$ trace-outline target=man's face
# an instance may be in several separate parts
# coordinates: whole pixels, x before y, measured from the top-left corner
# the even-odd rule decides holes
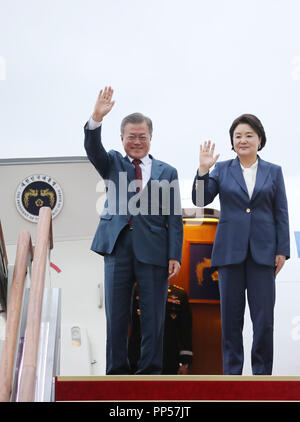
[[[140,159],[146,156],[150,149],[150,145],[151,137],[147,123],[144,120],[144,122],[136,124],[131,123],[127,123],[124,128],[124,132],[121,138],[125,152],[132,158]]]

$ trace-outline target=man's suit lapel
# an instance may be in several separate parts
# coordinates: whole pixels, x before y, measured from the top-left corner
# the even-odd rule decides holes
[[[262,188],[266,180],[268,174],[270,170],[270,166],[269,163],[263,160],[258,156],[258,166],[257,170],[256,181],[254,189],[251,200],[253,200]]]
[[[149,156],[152,160],[151,173],[150,178],[148,183],[151,183],[151,180],[159,180],[161,174],[163,170],[163,164],[161,161],[157,160],[151,155],[149,153]],[[134,166],[132,164],[129,159],[127,155],[124,158],[123,162],[124,166],[124,171],[126,171],[128,180],[129,183],[136,179]]]
[[[155,159],[150,155],[149,155],[152,160],[151,173],[150,179],[149,182],[151,182],[151,180],[159,180],[161,174],[163,170],[163,163],[160,161]]]

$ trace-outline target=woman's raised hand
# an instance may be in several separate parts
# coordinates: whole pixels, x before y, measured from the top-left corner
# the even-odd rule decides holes
[[[209,141],[205,141],[203,145],[201,143],[200,146],[200,151],[199,168],[198,173],[199,171],[199,175],[203,175],[207,173],[211,167],[215,164],[218,159],[220,155],[221,154],[217,154],[214,158],[214,154],[215,144],[211,144],[211,143],[210,139]]]

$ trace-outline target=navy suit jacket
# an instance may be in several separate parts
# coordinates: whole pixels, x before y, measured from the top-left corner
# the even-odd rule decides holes
[[[146,188],[142,189],[140,203],[146,205],[147,209],[143,208],[143,212],[133,216],[133,224],[134,228],[132,232],[134,253],[139,261],[149,264],[167,266],[169,259],[175,259],[181,263],[183,228],[177,170],[171,166],[161,161],[155,159],[150,155],[152,161],[151,176]],[[128,192],[128,184],[136,179],[134,167],[127,156],[122,156],[119,152],[112,150],[106,151],[101,141],[101,127],[89,131],[85,125],[85,148],[89,159],[106,183],[107,198],[93,242],[91,249],[102,255],[111,254],[121,230],[128,224],[130,217],[128,206],[130,200],[137,192]],[[168,182],[165,186],[162,181],[170,182],[174,188],[170,190],[169,213],[162,200],[164,186],[167,188]],[[114,212],[105,212],[109,207],[113,203]],[[124,179],[120,179],[120,173],[126,174]],[[109,187],[111,181],[116,190]],[[123,195],[118,194],[122,191]],[[126,180],[126,186],[123,185]]]
[[[220,204],[220,217],[213,247],[211,265],[216,267],[226,265],[241,263],[246,257],[250,245],[252,256],[257,263],[274,267],[275,255],[280,254],[289,258],[290,254],[289,227],[288,210],[284,182],[281,167],[258,158],[258,164],[255,187],[250,200],[238,157],[234,159],[216,163],[213,171],[201,177],[197,174],[194,180],[192,195],[193,203],[197,206],[196,199],[197,189],[204,189],[204,204],[197,204],[202,206],[211,203],[217,194],[219,194]]]

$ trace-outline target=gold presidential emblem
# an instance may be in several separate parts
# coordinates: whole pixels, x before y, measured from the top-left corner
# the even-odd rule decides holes
[[[32,175],[23,180],[18,187],[16,192],[15,199],[17,209],[22,216],[29,221],[33,222],[37,222],[40,208],[44,206],[50,207],[52,211],[52,218],[56,217],[62,209],[63,201],[63,195],[62,190],[58,183],[51,177],[46,175],[36,174],[37,175]]]
[[[204,270],[205,268],[209,268],[211,265],[211,259],[209,258],[204,257],[203,261],[202,262],[198,262],[196,268],[196,274],[198,283],[201,287],[203,285],[204,277]],[[211,280],[214,281],[218,281],[218,271],[214,271],[211,275]]]

